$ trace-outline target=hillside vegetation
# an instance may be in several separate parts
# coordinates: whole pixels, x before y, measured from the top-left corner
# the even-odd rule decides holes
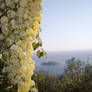
[[[64,72],[60,75],[52,75],[47,72],[41,71],[37,72],[34,77],[33,77],[35,81],[37,84],[37,85],[39,92],[92,92],[92,65],[88,64],[88,63],[86,64],[82,62],[79,60],[72,59],[71,61],[66,62],[67,66],[65,67]]]

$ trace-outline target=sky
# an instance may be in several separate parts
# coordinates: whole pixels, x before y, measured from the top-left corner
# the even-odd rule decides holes
[[[41,24],[42,32],[40,34],[41,38],[43,41],[43,48],[47,51],[59,51],[76,50],[85,50],[92,49],[92,0],[43,0],[42,3],[42,19]]]

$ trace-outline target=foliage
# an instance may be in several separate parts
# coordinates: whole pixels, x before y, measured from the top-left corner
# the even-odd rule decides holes
[[[33,49],[36,50],[37,53],[35,54],[39,57],[37,58],[40,58],[44,56],[48,57],[47,56],[47,54],[42,47],[42,41],[40,37],[39,36],[38,34],[36,40],[32,43]]]
[[[78,60],[76,60],[75,58],[70,61],[65,64],[67,64],[65,68],[63,73],[60,75],[52,75],[46,72],[42,71],[37,72],[36,75],[35,77],[34,75],[34,79],[38,85],[39,92],[92,92],[92,65],[83,63],[82,61]]]

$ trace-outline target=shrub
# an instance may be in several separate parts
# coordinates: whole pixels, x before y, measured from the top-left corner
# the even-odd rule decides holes
[[[73,59],[70,60],[72,61],[66,62],[66,66],[63,73],[60,75],[52,75],[47,72],[43,71],[40,71],[35,74],[34,79],[38,86],[38,88],[39,92],[92,92],[92,65],[83,63],[82,61],[78,60],[76,60],[75,58]]]

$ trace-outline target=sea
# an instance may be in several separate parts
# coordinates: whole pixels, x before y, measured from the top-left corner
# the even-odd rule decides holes
[[[63,73],[61,72],[63,72],[65,67],[66,67],[66,61],[74,57],[77,59],[79,59],[83,62],[87,63],[92,64],[92,50],[80,50],[82,51],[77,50],[79,51],[59,51],[47,52],[47,57],[43,57],[39,59],[34,52],[33,60],[35,61],[35,70],[36,72],[42,70],[49,72],[51,74],[57,75],[56,74],[58,75]],[[55,62],[59,64],[56,65],[42,65],[42,63],[47,63],[48,62]]]

